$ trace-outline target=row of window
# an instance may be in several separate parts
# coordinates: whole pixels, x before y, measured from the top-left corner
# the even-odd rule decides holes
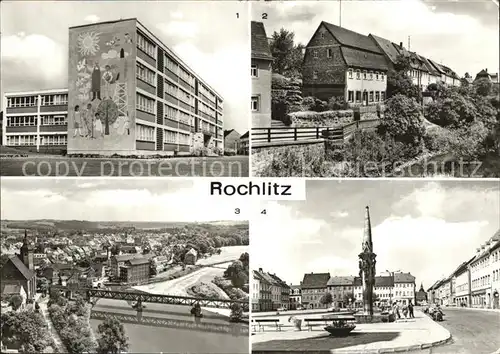
[[[353,79],[355,72],[356,79],[359,80],[361,79],[366,80],[371,80],[384,81],[385,79],[385,75],[383,72],[379,72],[375,71],[376,72],[369,71],[365,71],[349,69],[348,72],[348,77],[349,79]]]
[[[195,85],[195,77],[187,72],[187,71],[183,69],[172,59],[167,55],[165,53],[164,59],[165,65],[164,65],[166,69],[176,74],[177,75],[191,86],[194,87]]]
[[[137,47],[149,55],[154,58],[156,58],[156,46],[143,35],[142,34],[138,32],[137,35]]]
[[[164,130],[164,135],[163,142],[166,143],[177,144],[190,145],[190,135],[177,132],[170,131],[168,130]]]
[[[212,133],[215,134],[215,127],[214,125],[209,123],[202,120],[201,119],[199,123],[200,125],[200,129],[203,131],[207,131]]]
[[[38,95],[31,95],[33,96],[11,97],[7,98],[7,108],[16,107],[29,107],[36,106],[38,101]],[[49,95],[42,95],[40,104],[43,106],[58,105],[64,105],[68,103],[68,94],[51,94]]]
[[[215,117],[215,109],[212,108],[205,104],[201,102],[199,102],[198,107],[199,111],[200,111],[211,116],[211,117]]]
[[[185,91],[176,85],[168,81],[165,81],[165,93],[177,98],[190,105],[193,106],[195,105],[195,98]]]
[[[138,93],[136,95],[136,109],[144,111],[153,114],[155,114],[155,100]]]
[[[385,92],[383,91],[369,91],[371,92],[363,91],[365,92],[357,91],[348,91],[348,93],[347,102],[352,103],[357,102],[355,103],[368,102],[381,102],[385,101]]]
[[[35,135],[6,135],[6,145],[11,146],[21,146],[30,145],[32,146],[37,145],[37,141],[38,137]],[[67,145],[67,135],[42,135],[39,137],[40,141],[40,145]]]
[[[137,63],[137,78],[138,78],[154,86],[156,86],[156,73],[145,66],[139,63]]]
[[[136,140],[148,141],[155,142],[156,140],[155,132],[155,128],[153,127],[143,125],[139,124],[136,124]]]
[[[472,288],[476,288],[478,287],[490,285],[490,275],[486,275],[472,281]]]
[[[26,126],[37,126],[38,116],[15,116],[13,117],[7,117],[7,127]],[[63,115],[49,115],[47,116],[41,116],[41,125],[63,125],[67,124],[67,117]]]
[[[251,77],[253,77],[257,78],[259,75],[258,66],[256,65],[251,65]]]
[[[212,101],[215,106],[215,102],[216,98],[215,94],[208,89],[202,85],[199,85],[199,93],[200,93],[205,96],[211,101]]]
[[[190,125],[194,125],[193,123],[194,117],[184,112],[174,108],[167,105],[165,105],[165,118],[181,122],[182,123]]]

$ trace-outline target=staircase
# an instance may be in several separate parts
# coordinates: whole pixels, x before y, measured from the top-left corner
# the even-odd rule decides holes
[[[286,127],[286,126],[282,121],[278,120],[271,120],[271,126],[272,128],[277,127]]]

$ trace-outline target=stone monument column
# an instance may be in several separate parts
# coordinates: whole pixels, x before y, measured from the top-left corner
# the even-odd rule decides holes
[[[362,282],[363,298],[363,314],[371,316],[373,315],[373,291],[375,279],[375,273],[376,255],[373,251],[370,217],[368,205],[365,210],[365,219],[364,232],[362,246],[362,252],[358,255],[359,259],[359,274]]]

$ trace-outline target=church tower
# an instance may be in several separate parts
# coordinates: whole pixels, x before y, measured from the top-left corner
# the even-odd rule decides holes
[[[358,255],[359,259],[359,274],[362,281],[363,297],[363,315],[373,316],[373,292],[375,280],[375,273],[376,255],[373,251],[373,246],[369,208],[367,205],[365,209],[364,231],[362,243],[362,252]]]
[[[25,229],[25,235],[23,240],[23,244],[20,250],[20,258],[27,268],[31,270],[34,270],[34,245],[29,242],[27,234],[27,232]]]

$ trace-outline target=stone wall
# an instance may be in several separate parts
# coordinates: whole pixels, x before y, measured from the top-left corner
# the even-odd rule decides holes
[[[352,110],[343,110],[339,111],[311,112],[313,111],[299,112],[291,113],[288,115],[292,123],[291,127],[339,127],[354,121],[354,114]]]

